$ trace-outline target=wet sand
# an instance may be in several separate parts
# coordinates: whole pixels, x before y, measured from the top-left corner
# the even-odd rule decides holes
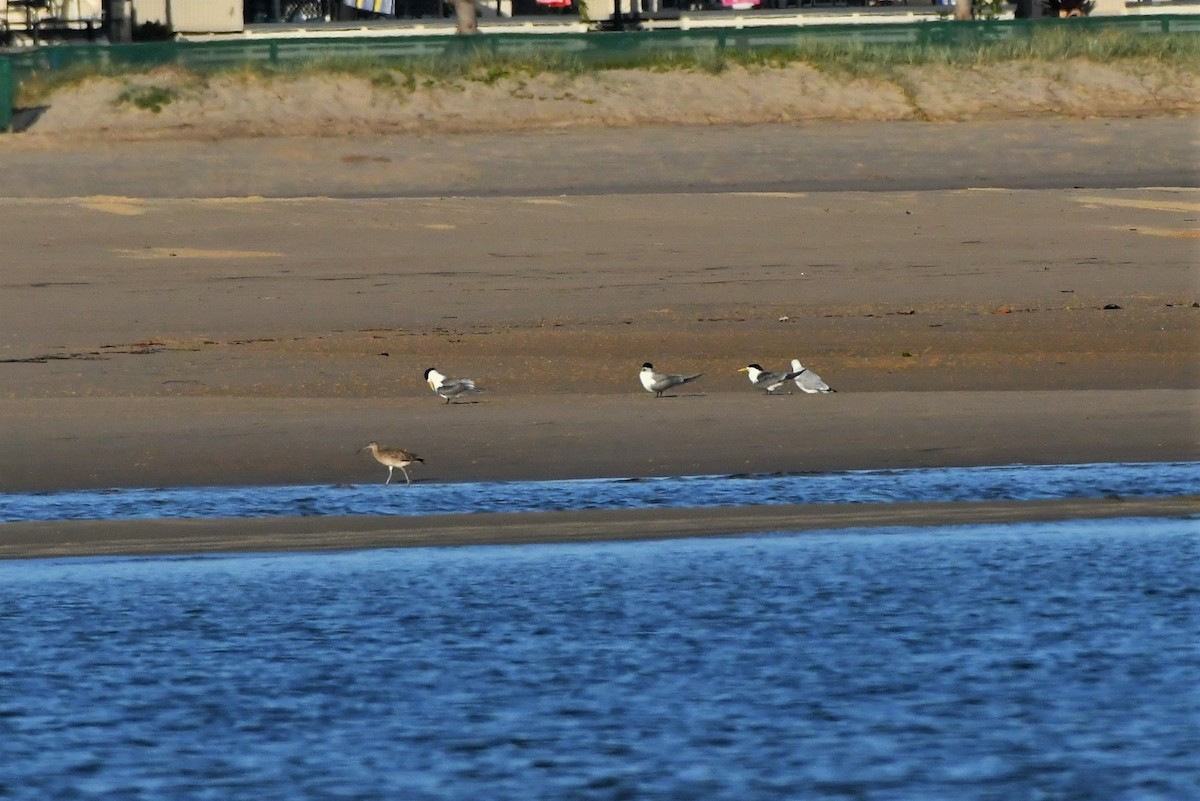
[[[370,440],[407,447],[427,460],[409,468],[415,482],[542,480],[598,477],[708,475],[1005,464],[1182,461],[1197,458],[1195,418],[1200,396],[1196,390],[945,392],[842,391],[835,395],[763,397],[747,386],[744,390],[653,399],[637,387],[621,395],[552,395],[524,398],[496,398],[474,404],[443,406],[432,394],[408,399],[323,399],[95,398],[0,402],[8,428],[4,475],[7,492],[152,486],[383,484],[388,471],[359,449]],[[406,491],[399,471],[394,492]]]
[[[201,520],[75,521],[0,525],[0,559],[81,556],[144,556],[215,553],[330,551],[370,548],[441,547],[645,540],[783,532],[792,533],[853,528],[995,524],[1091,519],[1194,516],[1200,513],[1200,496],[1153,499],[1087,499],[1022,502],[1001,501],[916,504],[850,504],[794,506],[768,506],[457,515],[411,517],[295,518]]]

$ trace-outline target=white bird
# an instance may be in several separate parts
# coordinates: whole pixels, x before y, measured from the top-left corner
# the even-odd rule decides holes
[[[746,367],[740,368],[738,372],[747,372],[749,380],[754,386],[765,390],[766,394],[770,394],[788,381],[795,378],[798,374],[797,372],[773,372],[765,371],[759,364],[753,363]]]
[[[424,376],[432,391],[445,399],[448,405],[457,396],[465,394],[484,392],[484,388],[477,387],[473,379],[465,378],[451,378],[444,375],[432,367],[425,370]]]
[[[389,472],[385,485],[390,483],[394,467],[399,467],[406,478],[406,483],[411,485],[411,479],[405,468],[414,462],[424,462],[423,458],[414,453],[399,448],[387,447],[380,447],[377,442],[373,441],[359,449],[359,453],[369,449],[376,461],[388,467]]]
[[[791,359],[792,370],[796,372],[795,383],[799,389],[809,394],[836,392],[816,373],[802,366],[798,359]]]
[[[701,373],[689,375],[660,373],[655,371],[651,363],[647,362],[642,365],[639,375],[640,381],[647,391],[655,393],[655,397],[661,397],[663,392],[670,388],[688,383],[702,377]]]

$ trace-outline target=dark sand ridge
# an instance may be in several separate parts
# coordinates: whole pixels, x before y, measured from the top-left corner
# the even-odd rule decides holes
[[[969,525],[1115,518],[1180,517],[1200,515],[1200,496],[1156,499],[1081,499],[1017,503],[999,501],[921,504],[859,504],[553,512],[530,514],[441,515],[424,517],[280,518],[245,520],[160,520],[0,524],[0,558],[47,558],[84,555],[141,556],[223,552],[330,551],[369,548],[431,547],[667,539],[685,537],[935,525]]]
[[[634,128],[577,127],[508,131],[503,116],[493,116],[493,130],[470,134],[404,135],[370,132],[322,137],[207,135],[202,127],[169,129],[153,140],[123,142],[119,132],[103,129],[84,139],[33,132],[0,138],[0,170],[5,178],[0,196],[16,198],[56,198],[97,195],[140,197],[370,197],[531,196],[758,191],[913,191],[972,188],[1041,188],[1200,187],[1200,126],[1195,115],[1104,117],[1102,108],[1095,107],[1086,118],[1012,116],[963,122],[857,122],[829,121],[769,125],[723,124],[642,126]],[[611,237],[622,235],[615,220],[603,228]],[[149,126],[162,121],[147,113],[141,120]],[[690,102],[677,94],[671,103]]]

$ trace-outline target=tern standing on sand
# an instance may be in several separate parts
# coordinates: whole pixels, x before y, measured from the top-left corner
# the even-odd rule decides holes
[[[643,387],[650,392],[654,392],[656,398],[661,397],[663,392],[670,388],[688,383],[702,377],[701,373],[689,375],[660,373],[655,371],[651,363],[647,362],[642,365],[639,376]]]
[[[451,378],[444,375],[432,367],[425,370],[424,376],[431,389],[449,404],[454,398],[464,394],[480,393],[487,390],[476,386],[473,379],[465,378]]]
[[[799,374],[795,372],[773,372],[765,371],[758,363],[752,363],[746,367],[739,368],[739,372],[746,372],[751,383],[756,387],[765,390],[766,394],[771,394],[778,388],[790,380],[794,379]]]
[[[794,381],[798,388],[809,394],[836,392],[819,375],[803,366],[798,359],[791,359],[792,370],[796,373]]]

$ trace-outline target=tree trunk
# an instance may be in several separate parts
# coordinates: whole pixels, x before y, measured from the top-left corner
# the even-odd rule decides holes
[[[454,4],[457,26],[457,33],[465,35],[475,34],[478,32],[477,19],[477,12],[474,0],[454,0]]]
[[[972,0],[956,0],[954,20],[972,20]]]

